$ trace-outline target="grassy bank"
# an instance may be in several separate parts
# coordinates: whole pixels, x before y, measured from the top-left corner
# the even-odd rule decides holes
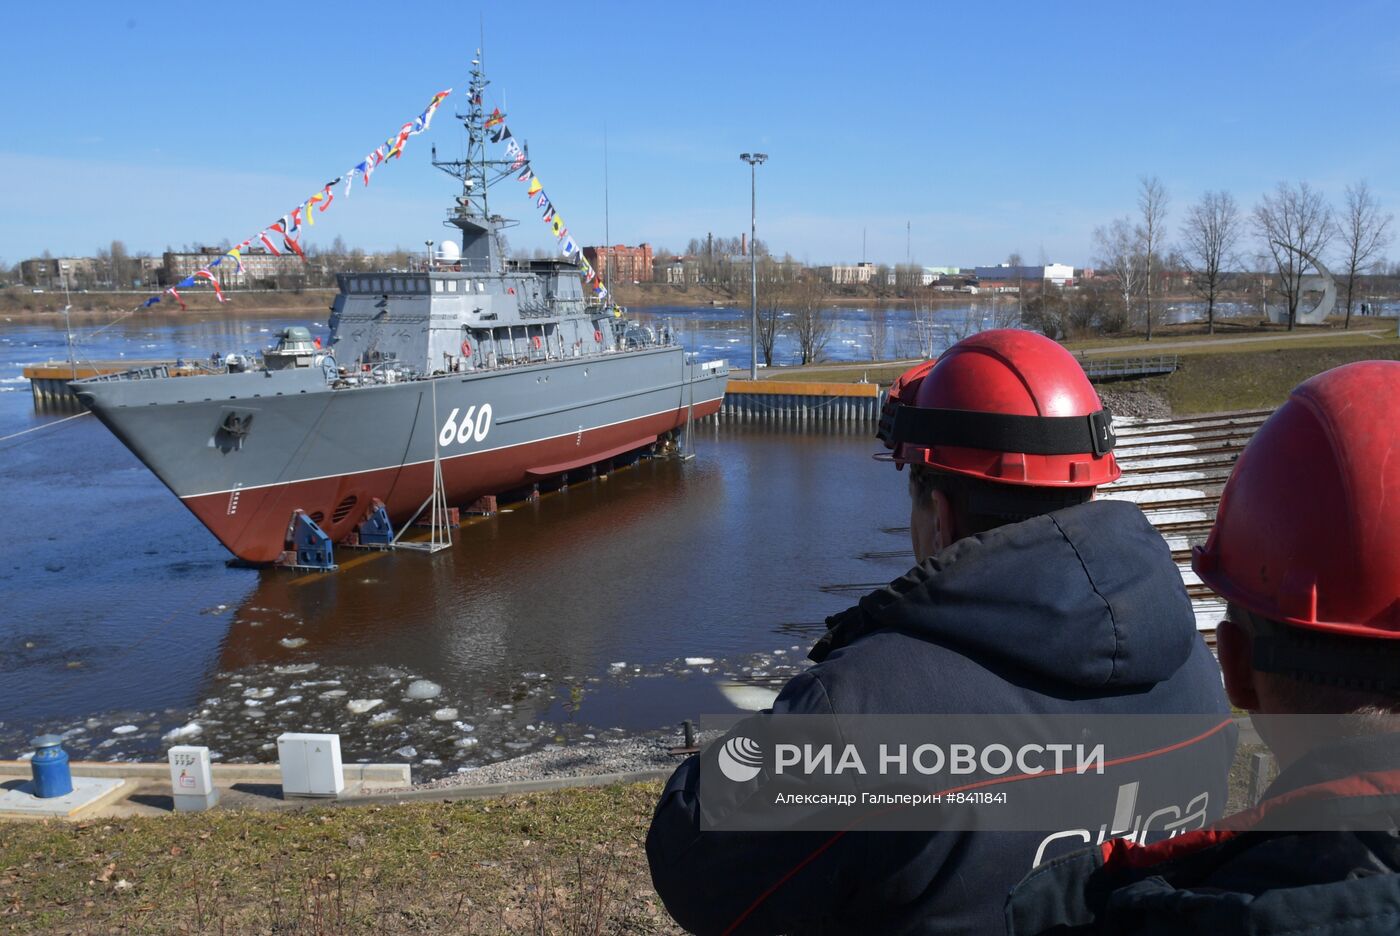
[[[0,824],[0,929],[19,932],[347,933],[351,932],[554,933],[678,933],[651,888],[643,842],[660,784],[638,784],[486,800],[278,812],[218,811],[147,819],[97,820],[79,823]]]
[[[1181,356],[1181,368],[1170,376],[1143,380],[1115,382],[1103,385],[1126,391],[1146,391],[1166,399],[1176,414],[1189,414],[1280,405],[1294,386],[1319,372],[1354,361],[1373,359],[1400,360],[1400,339],[1363,333],[1343,334],[1319,332],[1297,338],[1265,335],[1245,343],[1228,343],[1203,337],[1186,347],[1163,352]],[[889,386],[908,366],[871,363],[782,368],[763,372],[770,379],[835,382],[866,380]],[[1141,356],[1141,351],[1121,351],[1117,356]]]
[[[187,309],[183,311],[169,296],[140,315],[153,318],[215,315],[228,316],[305,314],[323,316],[336,295],[336,290],[306,290],[298,292],[260,291],[227,293],[230,302],[220,304],[210,290],[191,289],[181,292]],[[62,291],[34,294],[29,289],[7,288],[0,291],[0,320],[33,321],[61,319],[65,302]],[[153,293],[140,292],[92,292],[70,294],[71,316],[75,320],[109,319],[135,308]]]
[[[1277,406],[1283,402],[1293,387],[1315,374],[1353,361],[1374,359],[1400,360],[1400,341],[1392,339],[1336,346],[1331,344],[1308,347],[1262,348],[1183,357],[1181,369],[1161,381],[1162,390],[1175,413],[1186,414]]]

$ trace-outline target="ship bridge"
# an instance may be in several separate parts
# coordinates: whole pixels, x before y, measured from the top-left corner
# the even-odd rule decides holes
[[[338,277],[340,292],[332,306],[330,351],[347,371],[393,364],[405,371],[404,376],[461,372],[604,353],[618,347],[613,321],[605,309],[586,303],[577,266],[565,261],[506,261],[503,271],[492,274],[475,272],[464,264],[434,261],[414,270],[345,274]]]

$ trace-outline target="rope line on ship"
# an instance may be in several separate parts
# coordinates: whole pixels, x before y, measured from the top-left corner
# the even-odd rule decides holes
[[[0,443],[48,428],[60,425],[67,422],[91,415],[91,411],[85,411],[80,413],[27,429],[4,436],[0,436]]]

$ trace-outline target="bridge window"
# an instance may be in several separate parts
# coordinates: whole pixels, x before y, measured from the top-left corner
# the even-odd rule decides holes
[[[440,280],[435,280],[434,283],[436,292],[440,293],[444,291],[444,281]]]
[[[447,288],[448,292],[456,293],[457,289],[457,280],[449,280],[447,283]]]

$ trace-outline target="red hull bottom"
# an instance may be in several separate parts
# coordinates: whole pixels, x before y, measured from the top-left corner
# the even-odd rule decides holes
[[[286,547],[286,536],[294,510],[301,509],[314,518],[334,543],[344,540],[364,517],[372,498],[382,500],[395,524],[407,520],[427,497],[432,485],[432,462],[345,475],[186,498],[182,501],[219,540],[240,559],[253,563],[271,563],[278,559]],[[585,432],[482,453],[457,456],[441,461],[448,503],[466,505],[480,497],[520,488],[548,476],[596,462],[648,444],[684,423],[685,412],[664,413]],[[695,405],[696,419],[718,412],[720,400]]]

